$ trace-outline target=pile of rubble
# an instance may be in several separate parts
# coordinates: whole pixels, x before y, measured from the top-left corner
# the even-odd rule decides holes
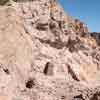
[[[58,100],[100,100],[100,89],[100,79],[99,81],[100,73],[100,47],[98,43],[96,38],[89,33],[86,25],[78,20],[71,17],[65,14],[61,6],[59,5],[57,0],[22,0],[19,3],[19,0],[15,0],[10,2],[1,0],[3,3],[0,2],[1,6],[0,7],[0,100]]]

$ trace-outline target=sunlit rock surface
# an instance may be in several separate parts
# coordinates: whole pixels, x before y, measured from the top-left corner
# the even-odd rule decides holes
[[[100,89],[99,91],[100,82],[99,78],[100,76],[99,72],[100,68],[100,48],[95,38],[94,38],[89,34],[87,26],[83,23],[76,19],[76,20],[65,14],[63,10],[59,4],[54,0],[36,0],[25,2],[19,2],[19,0],[13,4],[9,5],[4,4],[3,6],[0,6],[0,100],[100,100],[99,95],[100,97]]]

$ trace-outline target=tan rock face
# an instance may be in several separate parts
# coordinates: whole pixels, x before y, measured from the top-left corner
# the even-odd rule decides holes
[[[0,96],[0,100],[13,100],[7,96]]]
[[[89,36],[88,32],[85,28],[84,24],[79,21],[75,23],[74,19],[64,14],[63,9],[57,3],[57,1],[51,2],[48,0],[35,0],[32,2],[20,3],[16,3],[12,6],[4,6],[0,7],[0,88],[1,100],[56,100],[72,100],[79,95],[84,99],[84,94],[85,96],[89,93],[83,93],[90,90],[84,90],[87,89],[91,89],[96,87],[100,81],[98,78],[99,76],[99,70],[100,64],[99,57],[99,53],[94,49],[99,47],[95,39]],[[2,94],[9,96],[10,99],[6,96],[2,96]],[[82,34],[86,32],[85,36]],[[91,99],[91,96],[87,97]]]

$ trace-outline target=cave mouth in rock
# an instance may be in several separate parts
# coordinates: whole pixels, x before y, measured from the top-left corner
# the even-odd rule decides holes
[[[35,84],[34,79],[29,79],[26,83],[26,88],[30,88],[29,89],[33,88],[33,87]]]

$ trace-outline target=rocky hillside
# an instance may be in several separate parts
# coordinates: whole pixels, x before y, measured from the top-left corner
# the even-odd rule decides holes
[[[1,4],[0,9],[0,100],[100,100],[100,70],[100,47],[96,40],[93,36],[89,34],[87,26],[83,23],[78,20],[71,17],[65,14],[62,8],[56,0],[30,0],[26,2],[26,0],[22,0],[19,3],[19,0],[9,1],[5,0],[1,0],[0,3]]]

